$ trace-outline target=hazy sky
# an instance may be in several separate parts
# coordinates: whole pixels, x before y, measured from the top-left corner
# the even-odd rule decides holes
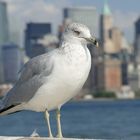
[[[97,15],[99,16],[102,10],[104,2],[104,0],[0,0],[1,1],[6,1],[8,4],[8,9],[10,21],[10,29],[14,32],[20,31],[20,36],[23,37],[23,31],[25,28],[25,23],[28,22],[36,22],[34,21],[43,22],[52,22],[55,31],[56,33],[56,28],[58,24],[61,24],[62,20],[62,10],[64,7],[85,6],[92,6],[96,7],[97,11]],[[134,32],[134,23],[136,20],[140,15],[140,0],[108,0],[108,3],[114,17],[114,25],[119,27],[125,34],[129,42],[133,42]],[[95,33],[98,37],[98,26],[96,30],[95,28]]]

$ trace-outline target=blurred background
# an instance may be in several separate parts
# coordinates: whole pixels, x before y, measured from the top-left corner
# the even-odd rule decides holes
[[[53,50],[53,49],[58,47],[65,28],[70,22],[78,22],[87,25],[90,29],[92,34],[97,37],[100,45],[98,49],[93,47],[89,47],[92,58],[92,67],[88,78],[80,94],[64,107],[63,114],[64,130],[65,136],[74,137],[99,138],[104,138],[129,139],[136,140],[140,139],[140,119],[139,121],[140,115],[139,111],[140,107],[140,37],[140,1],[138,0],[92,0],[38,0],[0,0],[0,97],[1,99],[17,80],[19,76],[19,71],[28,60],[36,56]],[[36,127],[41,135],[47,135],[46,127],[44,122],[41,122],[41,115],[31,112],[23,112],[0,119],[0,135],[29,135]],[[56,133],[55,123],[52,119],[53,128]],[[26,113],[26,120],[22,115]],[[31,118],[34,113],[35,119]],[[54,112],[52,112],[52,116],[54,116]],[[12,120],[13,125],[10,125]]]

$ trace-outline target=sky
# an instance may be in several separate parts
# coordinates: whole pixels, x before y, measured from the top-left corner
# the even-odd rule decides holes
[[[57,30],[57,26],[61,24],[62,22],[62,11],[64,7],[66,7],[91,6],[96,7],[98,18],[100,14],[101,14],[104,3],[105,0],[0,0],[0,1],[4,1],[7,2],[8,6],[8,13],[10,25],[10,29],[12,33],[13,34],[21,41],[19,42],[23,42],[23,38],[24,34],[25,26],[27,22],[51,22],[53,25],[54,32],[55,34]],[[112,12],[114,20],[114,26],[116,26],[120,28],[124,33],[128,41],[128,42],[132,43],[134,39],[134,24],[136,20],[140,17],[140,0],[108,0],[108,4]],[[95,30],[95,35],[99,37],[98,31],[98,23],[97,26]]]

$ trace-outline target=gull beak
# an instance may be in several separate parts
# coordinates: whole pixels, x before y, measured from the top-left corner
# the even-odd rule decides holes
[[[96,46],[96,47],[100,47],[99,46],[98,42],[95,37],[91,37],[89,38],[85,38],[88,42]]]

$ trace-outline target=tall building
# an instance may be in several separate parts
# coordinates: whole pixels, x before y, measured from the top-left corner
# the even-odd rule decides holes
[[[91,29],[89,30],[93,33],[95,33],[95,29],[97,22],[96,8],[94,7],[76,7],[74,8],[65,8],[63,12],[64,20],[64,24],[66,24],[70,22],[78,22],[86,25]]]
[[[119,91],[121,89],[122,83],[121,67],[121,63],[120,60],[114,59],[109,59],[105,61],[104,62],[104,89],[108,91]]]
[[[132,66],[132,61],[133,62],[131,58],[132,56],[132,52],[131,47],[127,41],[124,35],[122,33],[122,40],[121,38],[122,42],[122,47],[120,55],[122,64],[121,63],[122,67],[122,85],[129,85],[128,73],[129,71],[129,66]],[[130,67],[132,68],[134,67]]]
[[[120,30],[116,27],[113,27],[113,17],[110,9],[107,3],[104,4],[104,5],[100,19],[100,38],[102,50],[102,62],[99,63],[98,78],[99,78],[98,81],[102,81],[98,83],[98,89],[103,90],[112,91],[116,92],[120,90],[122,85],[122,78],[121,61],[119,58],[119,54],[121,50],[122,44],[122,34]]]
[[[45,53],[45,47],[44,49],[43,45],[39,44],[38,41],[38,40],[42,38],[46,35],[51,33],[51,24],[49,23],[28,23],[25,31],[25,49],[27,56],[29,56],[31,58],[41,54]]]
[[[138,83],[138,87],[136,88],[140,89],[140,16],[135,23],[135,41],[134,45],[135,43],[134,52],[134,56],[135,60],[134,58],[136,69],[137,69],[137,73],[138,81],[137,79]]]
[[[8,42],[9,40],[9,36],[8,21],[7,10],[7,6],[5,2],[0,2],[0,83],[3,83],[4,81],[3,73],[3,69],[2,54],[2,45]]]
[[[2,44],[7,43],[8,40],[9,42],[9,32],[8,21],[7,10],[7,6],[5,2],[0,2],[0,45],[4,45]]]
[[[11,44],[3,45],[2,52],[3,50],[3,57],[4,67],[4,71],[5,83],[12,83],[16,82],[18,78],[18,74],[21,68],[22,64],[22,57],[20,49],[17,45],[10,43]]]
[[[123,36],[121,30],[117,27],[113,27],[110,31],[110,33],[111,39],[114,45],[112,52],[115,53],[119,53],[121,51],[122,47],[122,40]]]
[[[140,64],[140,16],[135,23],[135,48],[134,52],[135,54],[134,53],[136,63],[139,64]]]

